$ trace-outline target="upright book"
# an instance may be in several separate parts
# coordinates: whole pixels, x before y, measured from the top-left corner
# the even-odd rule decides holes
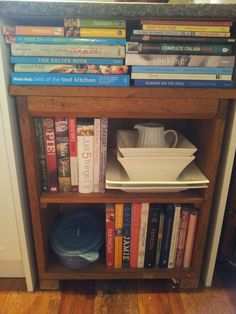
[[[114,268],[114,259],[115,245],[114,241],[115,237],[115,208],[114,204],[106,204],[106,267],[109,268]]]
[[[124,210],[123,229],[123,236],[122,255],[122,266],[125,267],[129,267],[130,265],[130,253],[131,235],[131,214],[132,204],[130,203],[125,203],[124,206]]]
[[[124,209],[124,204],[122,203],[116,203],[115,206],[115,251],[114,268],[121,268],[122,266],[122,251],[123,233],[123,229]]]
[[[149,203],[142,203],[141,208],[141,218],[139,234],[139,238],[138,257],[138,268],[143,268],[144,266],[145,255],[146,245],[147,227],[148,223],[149,207]]]
[[[69,143],[70,163],[71,184],[71,191],[74,192],[78,192],[78,177],[79,175],[78,170],[78,166],[77,147],[77,135],[76,122],[76,118],[72,117],[69,117],[68,120],[68,129]]]
[[[139,242],[139,238],[141,219],[141,203],[135,202],[133,203],[132,204],[131,224],[131,237],[130,256],[130,267],[133,268],[137,268],[138,266],[138,258]]]

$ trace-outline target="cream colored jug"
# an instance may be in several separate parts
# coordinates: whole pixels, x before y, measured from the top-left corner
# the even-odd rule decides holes
[[[139,147],[154,147],[158,148],[171,147],[176,147],[178,139],[178,136],[175,130],[170,129],[168,130],[164,130],[164,125],[158,123],[146,122],[148,123],[137,124],[133,127],[138,130],[138,134],[136,146]],[[167,138],[167,134],[168,136],[168,141]]]

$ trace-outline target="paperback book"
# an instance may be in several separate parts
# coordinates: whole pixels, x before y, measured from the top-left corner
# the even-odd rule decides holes
[[[68,37],[105,37],[122,38],[126,38],[126,29],[122,29],[104,28],[88,28],[70,27],[65,27],[65,36]]]
[[[230,75],[201,74],[180,74],[172,73],[174,74],[168,73],[131,73],[131,79],[142,79],[149,80],[147,79],[154,80],[154,79],[161,80],[212,80],[227,81],[232,79],[232,76]]]
[[[133,34],[138,35],[147,35],[166,36],[178,36],[197,37],[230,37],[232,33],[228,32],[213,32],[207,31],[209,32],[197,31],[178,31],[164,30],[160,31],[156,30],[144,30],[136,29],[138,30],[133,30]]]
[[[64,21],[64,26],[67,27],[73,27],[92,28],[126,28],[126,20],[122,19],[98,19],[80,18],[65,18]]]
[[[11,35],[15,35],[34,36],[64,36],[64,27],[56,26],[58,27],[44,26],[21,26],[7,25],[3,25],[2,29],[3,35],[7,36]]]
[[[109,268],[114,268],[114,249],[115,243],[114,245],[115,229],[115,208],[114,204],[106,204],[106,267]]]

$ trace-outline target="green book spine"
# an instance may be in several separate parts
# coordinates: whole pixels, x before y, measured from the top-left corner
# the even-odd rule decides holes
[[[126,20],[120,19],[94,19],[76,18],[72,18],[70,19],[64,19],[64,23],[65,27],[79,27],[106,28],[126,28]]]

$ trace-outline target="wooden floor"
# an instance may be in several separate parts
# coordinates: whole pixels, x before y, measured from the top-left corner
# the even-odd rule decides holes
[[[19,314],[23,313],[42,314],[52,314],[56,313],[67,314],[72,314],[76,313],[88,314],[92,313],[97,314],[165,314],[173,313],[180,314],[236,314],[236,274],[228,271],[224,272],[221,269],[214,278],[212,288],[202,288],[196,291],[189,292],[181,292],[169,281],[80,281],[70,281],[62,282],[60,291],[41,291],[37,290],[32,293],[26,291],[25,283],[23,279],[0,279],[0,314]]]

